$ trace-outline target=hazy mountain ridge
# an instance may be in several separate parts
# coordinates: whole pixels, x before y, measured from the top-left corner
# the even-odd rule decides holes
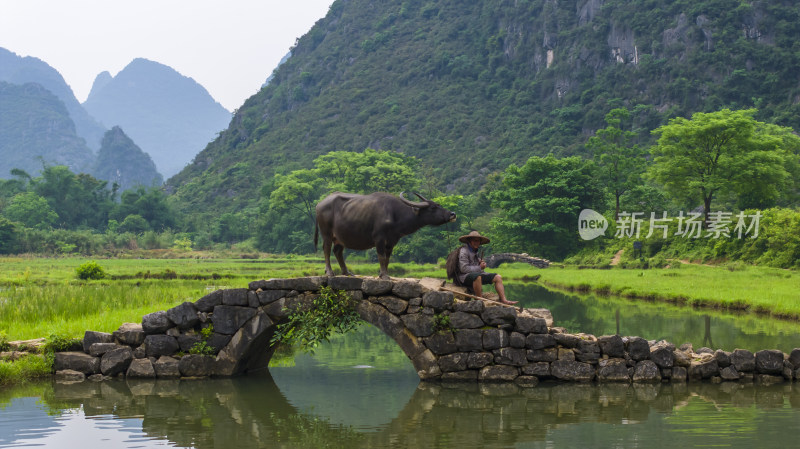
[[[230,120],[230,113],[211,97],[207,90],[190,78],[183,76],[168,66],[138,57],[112,78],[106,71],[96,78],[91,92],[83,106],[95,117],[107,126],[121,126],[143,151],[147,152],[156,164],[160,172],[169,177],[184,167],[216,134],[227,126]]]
[[[0,81],[5,81],[9,83],[20,85],[33,82],[43,86],[63,102],[75,126],[77,135],[85,139],[87,146],[96,151],[100,146],[100,141],[106,129],[87,113],[75,97],[71,89],[58,71],[40,59],[32,57],[21,57],[6,49],[0,47]]]
[[[115,126],[104,135],[98,155],[91,173],[96,178],[118,184],[121,192],[138,186],[148,187],[161,185],[163,180],[150,156],[139,148],[123,131],[120,127]]]
[[[86,171],[96,158],[82,138],[76,134],[74,124],[63,102],[47,89],[37,83],[28,83],[20,85],[0,81],[0,160],[0,178],[11,178],[10,171],[16,168],[24,170],[33,176],[42,169],[44,163],[50,165],[65,165],[75,172]]]
[[[800,55],[792,49],[800,30],[800,7],[790,3],[745,3],[727,0],[686,1],[646,0],[584,0],[557,2],[552,0],[460,2],[454,0],[390,2],[340,0],[292,49],[292,56],[276,70],[271,82],[239,108],[228,129],[197,156],[192,164],[168,181],[168,186],[191,210],[229,210],[254,205],[274,173],[309,166],[312,158],[332,150],[361,151],[367,147],[399,150],[421,158],[441,187],[464,193],[480,187],[486,173],[525,161],[530,155],[585,153],[583,142],[604,124],[603,117],[611,108],[623,106],[635,109],[633,127],[641,130],[642,145],[650,142],[649,131],[677,115],[687,116],[693,112],[759,106],[761,119],[800,129],[800,89],[795,76],[800,70]]]

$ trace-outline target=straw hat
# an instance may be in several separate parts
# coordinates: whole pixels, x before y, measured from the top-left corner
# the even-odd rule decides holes
[[[479,238],[481,241],[481,245],[490,243],[490,239],[486,237],[481,235],[478,231],[471,231],[470,233],[466,235],[462,235],[458,240],[462,243],[467,243],[469,239],[475,238]]]

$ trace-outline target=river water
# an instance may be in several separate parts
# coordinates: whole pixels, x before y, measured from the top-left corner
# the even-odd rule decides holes
[[[735,383],[705,383],[642,385],[574,385],[541,383],[537,388],[522,389],[512,385],[447,385],[419,382],[410,363],[394,343],[371,326],[363,326],[358,332],[335,338],[312,355],[300,354],[275,359],[268,374],[231,379],[156,381],[109,381],[100,383],[58,384],[47,382],[0,388],[0,447],[114,448],[190,447],[195,448],[302,448],[333,447],[396,448],[480,448],[624,447],[661,448],[686,447],[795,447],[800,428],[800,383],[767,387]],[[800,324],[608,298],[578,297],[549,292],[535,285],[509,285],[509,295],[530,307],[550,307],[557,325],[598,335],[608,334],[633,335],[728,350],[777,348],[786,351],[800,346]]]

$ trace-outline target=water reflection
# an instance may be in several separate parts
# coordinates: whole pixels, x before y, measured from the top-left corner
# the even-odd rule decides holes
[[[66,415],[73,417],[72,426],[79,424],[74,412],[82,409],[83,421],[101,420],[128,432],[117,447],[151,447],[162,445],[202,448],[311,447],[451,447],[482,448],[569,446],[671,447],[704,444],[747,447],[769,440],[771,446],[791,445],[800,426],[800,386],[757,387],[751,384],[575,385],[555,384],[525,390],[512,385],[446,384],[421,383],[383,425],[368,432],[354,430],[353,420],[346,409],[320,414],[299,412],[269,377],[197,381],[158,381],[57,384],[42,389],[42,404],[37,406],[29,401],[10,401],[0,411],[0,447],[18,446],[21,434],[29,446],[38,443],[31,435],[41,434],[39,443],[50,447],[53,441],[66,441],[51,424]],[[31,409],[42,408],[42,420],[15,421],[14,433],[10,433],[9,418],[21,414],[32,417]],[[332,388],[316,397],[319,403],[342,401],[340,395]],[[371,409],[381,409],[379,395],[370,394],[371,384],[361,386],[367,395],[377,398]],[[85,434],[79,442],[81,447],[92,446],[91,434]],[[342,423],[332,423],[335,414]],[[130,428],[133,422],[141,429]]]
[[[787,353],[800,345],[800,323],[752,314],[739,314],[696,309],[655,302],[635,301],[620,298],[585,295],[578,296],[549,290],[537,284],[508,284],[509,296],[521,299],[524,307],[543,307],[551,310],[556,325],[564,327],[573,332],[584,332],[599,335],[617,334],[624,336],[640,336],[647,339],[665,339],[679,345],[686,342],[692,343],[695,349],[705,346],[730,351],[739,348],[755,351],[763,349],[779,349]]]

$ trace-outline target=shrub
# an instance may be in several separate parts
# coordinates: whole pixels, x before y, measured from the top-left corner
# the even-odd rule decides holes
[[[98,263],[94,261],[90,261],[82,264],[76,269],[77,275],[79,279],[86,280],[94,280],[106,278],[106,274],[104,270]]]

